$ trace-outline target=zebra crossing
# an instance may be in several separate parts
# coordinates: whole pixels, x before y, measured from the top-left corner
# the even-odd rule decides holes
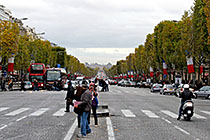
[[[42,115],[46,113],[51,110],[51,112],[53,111],[53,113],[51,115],[55,117],[61,117],[65,115],[66,114],[65,109],[66,108],[59,108],[55,110],[49,109],[51,108],[42,108],[34,109],[25,107],[21,108],[16,108],[15,110],[11,107],[0,107],[0,117],[3,116],[10,117],[19,115],[24,113],[26,114],[28,113],[29,114],[25,116],[30,117],[37,117]],[[160,119],[162,114],[162,116],[167,116],[174,119],[177,118],[177,112],[173,112],[168,110],[156,110],[158,111],[142,109],[140,112],[141,113],[147,117],[153,119]],[[202,110],[195,112],[193,116],[193,117],[199,119],[210,119],[210,111]],[[137,113],[130,111],[132,110],[126,109],[121,109],[122,114],[126,117],[131,118],[138,117],[139,112]],[[73,112],[73,107],[71,107],[69,112]],[[26,113],[24,112],[28,112]]]
[[[27,108],[23,107],[24,108],[18,108],[15,110],[11,107],[12,108],[8,107],[0,107],[0,118],[1,116],[10,117],[20,115],[26,112],[29,114],[25,116],[30,117],[37,117],[43,115],[43,114],[48,112],[48,111],[53,109],[48,108],[40,108],[35,110],[31,108]],[[66,108],[61,108],[56,110],[55,110],[53,114],[52,112],[52,116],[59,117],[61,117],[65,115],[66,114],[65,109]],[[73,112],[73,107],[70,106],[70,112]]]
[[[150,110],[141,110],[140,112],[147,117],[153,119],[160,119],[162,115],[163,116],[168,116],[169,118],[176,119],[178,116],[177,112],[175,113],[171,111],[167,110],[152,111]],[[203,114],[198,114],[198,112],[195,113],[194,113],[193,117],[199,119],[210,119],[210,111],[206,111],[203,110],[199,111],[199,112]],[[139,115],[137,115],[130,110],[126,109],[127,110],[122,109],[121,111],[124,116],[127,117],[136,117]]]

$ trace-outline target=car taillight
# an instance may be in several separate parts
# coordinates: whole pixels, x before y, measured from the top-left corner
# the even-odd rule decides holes
[[[156,88],[156,86],[153,87]]]
[[[167,88],[164,88],[164,90],[167,90]]]

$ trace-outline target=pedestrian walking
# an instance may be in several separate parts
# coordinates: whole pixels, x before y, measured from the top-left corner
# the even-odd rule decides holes
[[[7,90],[5,86],[6,84],[6,82],[5,77],[2,77],[2,87],[1,85],[2,91],[6,91]]]
[[[12,90],[13,84],[13,79],[10,79],[8,83],[8,89],[11,90]]]
[[[109,83],[107,79],[105,80],[106,86],[105,91],[109,91]]]
[[[89,126],[88,120],[88,116],[90,112],[92,104],[92,99],[90,91],[86,88],[88,88],[87,85],[88,84],[82,84],[82,86],[85,91],[81,96],[81,103],[73,106],[76,108],[81,107],[85,108],[84,109],[81,115],[81,133],[77,135],[78,138],[82,138],[86,137],[87,133],[91,133],[91,130]]]
[[[75,90],[72,85],[71,81],[69,79],[68,84],[67,92],[66,96],[65,101],[66,99],[66,108],[65,112],[70,112],[70,111],[69,109],[71,104],[73,106],[74,105],[72,101],[73,101],[74,97],[74,94]]]
[[[23,77],[21,80],[21,90],[22,92],[25,91],[25,85]]]
[[[34,87],[33,91],[37,91],[35,90],[39,91],[38,87],[38,83],[37,79],[34,79]]]

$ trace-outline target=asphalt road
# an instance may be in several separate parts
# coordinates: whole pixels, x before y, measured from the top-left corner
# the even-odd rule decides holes
[[[110,92],[99,92],[99,100],[100,104],[108,104],[110,115],[109,117],[99,117],[99,126],[94,126],[93,122],[93,118],[91,118],[91,125],[92,133],[87,136],[86,140],[186,140],[206,140],[210,139],[210,107],[210,100],[194,99],[195,107],[195,116],[193,116],[192,121],[187,122],[183,120],[178,121],[176,120],[179,106],[180,104],[180,99],[174,96],[168,95],[161,95],[158,93],[150,93],[150,89],[136,88],[130,88],[114,86],[110,86]],[[66,91],[57,92],[49,91],[41,91],[37,92],[27,91],[25,92],[14,91],[10,92],[0,92],[0,140],[66,140],[70,139],[75,140],[79,130],[77,127],[76,116],[73,112],[67,113],[64,112],[65,104],[64,98],[65,98]]]

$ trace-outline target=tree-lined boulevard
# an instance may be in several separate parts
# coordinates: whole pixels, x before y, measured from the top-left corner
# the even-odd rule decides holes
[[[123,140],[127,139],[132,140],[160,140],[164,139],[179,140],[187,139],[198,140],[206,140],[210,138],[209,132],[208,130],[210,125],[209,122],[210,117],[209,100],[197,99],[194,100],[195,106],[195,114],[192,119],[192,121],[183,121],[185,120],[177,121],[176,119],[178,112],[178,108],[180,104],[180,99],[174,96],[166,95],[161,95],[158,93],[150,93],[150,90],[146,88],[131,88],[114,86],[110,86],[110,92],[99,92],[99,100],[100,104],[108,104],[109,116],[105,117],[99,117],[99,124],[97,128],[93,124],[92,116],[91,119],[91,127],[93,131],[84,139],[91,140]],[[46,91],[35,92],[29,91],[24,92],[14,91],[10,91],[12,92],[0,93],[0,139],[5,140],[9,139],[22,140],[30,139],[48,140],[56,139],[59,140],[70,139],[75,140],[79,130],[75,124],[76,116],[73,112],[67,113],[64,112],[65,104],[64,98],[66,92]],[[111,125],[108,120],[111,119]]]

